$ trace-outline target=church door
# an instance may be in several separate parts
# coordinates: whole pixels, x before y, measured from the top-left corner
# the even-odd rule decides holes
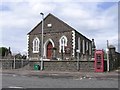
[[[52,56],[52,49],[53,47],[51,42],[49,42],[47,46],[47,57],[49,60]]]

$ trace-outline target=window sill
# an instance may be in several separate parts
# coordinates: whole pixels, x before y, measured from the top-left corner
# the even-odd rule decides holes
[[[33,53],[39,53],[39,51],[33,51]]]

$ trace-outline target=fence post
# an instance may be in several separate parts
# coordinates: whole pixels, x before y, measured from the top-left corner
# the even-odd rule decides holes
[[[2,66],[3,66],[2,62],[2,58],[1,61],[1,69],[2,71]]]
[[[21,69],[23,66],[23,59],[21,59]]]
[[[77,52],[77,69],[79,72],[79,56],[80,50],[75,51]]]
[[[15,56],[14,58],[14,70],[15,68]]]

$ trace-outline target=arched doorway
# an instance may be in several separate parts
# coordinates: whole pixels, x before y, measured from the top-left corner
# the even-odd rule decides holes
[[[53,47],[51,42],[50,41],[47,45],[47,57],[49,60],[52,56],[52,49]]]

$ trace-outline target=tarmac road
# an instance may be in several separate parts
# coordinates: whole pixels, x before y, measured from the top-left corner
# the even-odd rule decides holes
[[[97,77],[99,78],[91,77],[83,77],[85,76],[80,77],[76,77],[61,75],[57,74],[43,75],[45,74],[41,75],[26,75],[14,74],[10,73],[12,74],[3,73],[2,76],[2,88],[118,88],[118,79],[116,78],[103,78]]]

